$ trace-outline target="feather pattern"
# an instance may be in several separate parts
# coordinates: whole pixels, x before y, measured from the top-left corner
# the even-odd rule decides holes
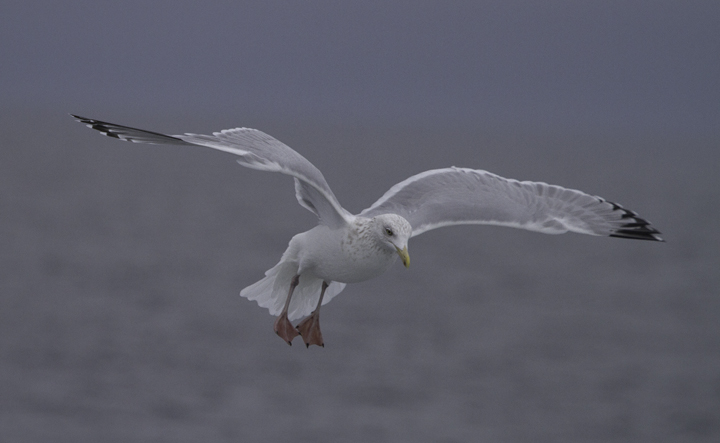
[[[342,208],[320,171],[304,157],[278,140],[258,130],[246,128],[228,129],[208,135],[193,134],[167,135],[72,115],[79,121],[107,136],[136,143],[194,145],[207,147],[237,155],[239,164],[252,169],[281,173],[295,177],[296,198],[301,205],[316,214],[322,223],[334,228],[345,226],[352,219],[352,215]]]
[[[507,179],[483,170],[452,167],[427,171],[411,177],[395,185],[370,207],[361,212],[360,216],[369,217],[385,213],[395,213],[407,219],[413,227],[413,236],[439,227],[462,224],[482,224],[507,226],[550,234],[558,234],[570,231],[585,234],[662,241],[657,230],[635,213],[598,197],[579,191],[545,183]]]

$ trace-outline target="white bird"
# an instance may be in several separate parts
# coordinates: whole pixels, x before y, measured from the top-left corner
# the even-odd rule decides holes
[[[400,257],[405,267],[409,266],[408,239],[432,229],[459,224],[483,224],[507,226],[550,234],[573,232],[594,235],[660,241],[660,232],[635,213],[596,196],[546,183],[507,179],[486,171],[454,167],[425,171],[396,184],[371,206],[354,216],[341,206],[322,174],[313,164],[288,146],[261,131],[247,128],[228,129],[208,135],[189,134],[168,135],[132,128],[73,115],[76,120],[108,136],[137,143],[191,145],[208,147],[237,155],[239,164],[253,169],[282,173],[294,177],[296,198],[300,204],[318,216],[319,226],[294,236],[278,264],[265,273],[265,278],[242,290],[240,295],[258,303],[276,316],[274,331],[290,345],[299,332],[308,348],[311,344],[324,346],[319,324],[320,307],[341,292],[347,284],[371,279],[383,273]],[[309,316],[294,328],[290,321],[304,316]]]

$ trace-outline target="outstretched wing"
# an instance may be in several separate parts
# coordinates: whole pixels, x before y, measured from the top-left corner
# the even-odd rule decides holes
[[[413,236],[438,227],[461,224],[483,224],[507,226],[551,234],[558,234],[570,231],[584,234],[661,241],[660,232],[635,213],[603,199],[578,191],[544,183],[506,179],[486,171],[452,167],[423,172],[395,185],[370,207],[362,212],[361,216],[370,217],[385,213],[396,213],[407,219],[413,227]]]
[[[246,128],[228,129],[208,135],[193,134],[169,135],[128,127],[72,115],[75,119],[91,128],[99,131],[105,135],[119,139],[136,143],[190,145],[204,146],[234,154],[240,157],[238,163],[249,168],[265,171],[278,172],[294,177],[296,196],[300,204],[317,215],[322,223],[334,229],[343,226],[353,217],[338,202],[322,174],[313,164],[291,148],[274,138],[258,130]]]

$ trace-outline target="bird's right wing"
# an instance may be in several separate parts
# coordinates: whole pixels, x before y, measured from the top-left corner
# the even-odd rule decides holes
[[[586,234],[637,239],[662,241],[657,230],[635,213],[603,199],[583,192],[544,183],[506,179],[486,171],[452,167],[423,172],[395,185],[370,207],[362,212],[360,216],[371,217],[385,213],[395,213],[407,219],[413,228],[413,236],[438,227],[462,224],[483,224],[507,226],[551,234],[558,234],[570,231]]]
[[[274,138],[258,130],[246,128],[228,129],[208,135],[193,134],[169,135],[128,127],[73,115],[76,120],[110,137],[137,143],[185,145],[204,146],[238,155],[238,163],[246,167],[263,171],[278,172],[294,177],[295,181],[296,198],[301,205],[317,215],[321,223],[333,228],[343,227],[353,216],[341,206],[320,171],[310,162],[291,148]]]

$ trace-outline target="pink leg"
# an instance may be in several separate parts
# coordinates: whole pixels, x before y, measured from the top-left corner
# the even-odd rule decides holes
[[[325,291],[329,285],[323,280],[321,292],[316,308],[311,315],[298,324],[297,328],[303,338],[307,348],[312,344],[324,347],[324,344],[319,323],[319,313]]]
[[[290,345],[292,345],[292,341],[298,334],[298,333],[289,320],[287,314],[288,309],[294,290],[299,283],[299,275],[295,275],[291,281],[288,295],[283,309],[281,313],[274,322],[274,331]]]

